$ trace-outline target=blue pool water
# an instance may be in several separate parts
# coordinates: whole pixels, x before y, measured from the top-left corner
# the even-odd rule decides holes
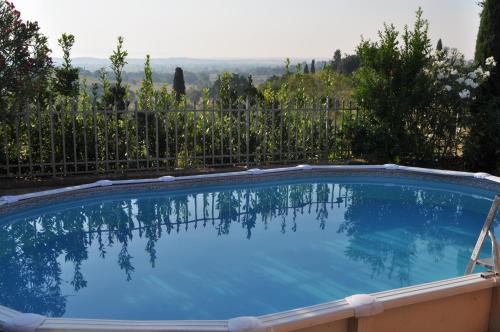
[[[375,292],[463,275],[471,251],[494,196],[493,192],[455,185],[395,178],[357,177],[325,177],[236,186],[202,187],[180,191],[164,190],[136,191],[117,194],[95,195],[91,198],[55,203],[0,217],[0,304],[25,312],[33,312],[50,316],[121,319],[225,319],[245,315],[261,315],[338,299],[357,293]]]

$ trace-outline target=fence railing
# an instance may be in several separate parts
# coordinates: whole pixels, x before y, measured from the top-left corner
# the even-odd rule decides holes
[[[263,107],[256,105],[232,109],[221,109],[214,105],[197,110],[196,106],[173,109],[139,109],[136,102],[123,110],[99,110],[95,106],[83,107],[77,103],[52,104],[45,107],[33,106],[11,111],[7,121],[0,122],[0,177],[55,176],[78,174],[98,174],[120,172],[220,166],[257,165],[277,163],[281,164],[301,162],[325,162],[350,157],[351,150],[344,130],[348,124],[355,125],[358,120],[358,113],[350,102],[328,101],[321,104],[304,107]]]

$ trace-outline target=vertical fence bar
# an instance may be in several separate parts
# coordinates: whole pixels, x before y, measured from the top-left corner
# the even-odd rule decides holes
[[[43,142],[42,129],[41,108],[40,102],[41,101],[37,100],[37,127],[38,133],[39,153],[40,173],[44,174],[44,169],[43,165],[44,161],[43,154]]]
[[[237,161],[238,165],[241,164],[241,112],[240,105],[238,105],[237,110]]]
[[[93,129],[94,139],[95,165],[95,173],[97,174],[99,171],[99,144],[97,128],[97,116],[96,101],[94,97],[92,108],[93,120]]]
[[[333,112],[334,116],[333,121],[333,158],[336,159],[337,157],[337,125],[338,105],[338,101],[335,97],[334,102],[334,108]]]
[[[159,171],[160,158],[159,153],[159,130],[158,115],[158,111],[155,106],[154,114],[155,118],[155,142],[156,162],[156,171]]]
[[[125,151],[126,169],[128,170],[130,167],[130,162],[129,164],[131,157],[130,153],[129,132],[129,118],[130,112],[129,107],[126,107],[126,109],[123,114],[124,127],[125,133]]]
[[[77,173],[78,169],[77,162],[77,151],[76,132],[77,134],[75,119],[76,114],[76,109],[78,105],[75,99],[73,102],[73,106],[71,109],[72,132],[73,144],[73,157],[74,169],[74,173]]]
[[[60,113],[61,127],[62,145],[63,171],[63,175],[66,176],[67,174],[67,162],[66,157],[67,159],[66,150],[65,129],[65,117],[66,113],[67,101],[65,100],[62,104],[61,110]]]
[[[196,104],[194,101],[193,106],[193,141],[192,164],[196,166],[198,165],[197,162],[197,136],[198,135],[197,116]]]
[[[177,168],[178,168],[178,160],[179,162],[178,153],[178,113],[177,106],[174,111],[175,133],[174,131],[175,145],[175,156],[174,167]]]
[[[146,154],[146,169],[149,169],[150,167],[150,163],[149,144],[149,111],[147,107],[142,106],[141,108],[142,108],[145,120],[145,144],[146,150],[145,148]]]
[[[88,105],[86,101],[83,105],[82,112],[83,135],[84,149],[84,162],[85,172],[88,172],[89,169],[88,164],[88,150],[87,143],[88,145],[87,138],[87,121],[88,109],[87,107]]]
[[[27,139],[28,151],[28,155],[29,175],[33,177],[33,161],[32,157],[31,128],[31,107],[29,103],[27,104],[26,113],[26,124],[25,122],[26,128]]]
[[[165,103],[164,107],[165,106],[163,110],[164,114],[164,120],[165,140],[165,154],[166,162],[166,166],[168,169],[170,165],[169,160],[169,143],[170,145],[169,138],[169,131],[168,127],[169,121],[169,114],[167,109],[167,105]]]
[[[206,115],[205,104],[203,104],[204,108],[202,111],[202,116],[203,114],[202,121],[202,136],[203,152],[202,150],[203,156],[203,167],[206,167]]]
[[[17,166],[18,170],[17,175],[20,176],[22,175],[21,170],[21,148],[20,143],[19,132],[20,112],[15,109],[14,108],[15,118],[15,128],[16,144],[17,152],[16,150],[17,158]]]
[[[250,110],[249,97],[246,98],[245,109],[245,126],[246,134],[245,132],[246,138],[246,162],[248,168],[250,165],[250,113],[249,115]]]
[[[108,171],[109,171],[109,156],[108,137],[108,131],[109,133],[108,126],[108,112],[107,110],[103,110],[103,116],[105,131],[105,143],[104,141],[105,147],[105,170]]]
[[[55,154],[54,130],[54,105],[52,101],[49,101],[50,121],[50,133],[51,153],[51,158],[52,174],[54,178],[56,175]]]
[[[9,178],[10,175],[10,161],[9,144],[7,136],[8,136],[9,128],[9,127],[6,121],[4,124],[4,138],[3,136],[4,143],[4,147],[6,163],[6,173]]]
[[[227,129],[228,127],[228,135],[229,143],[228,141],[229,153],[229,164],[232,165],[232,149],[233,151],[232,142],[232,135],[233,119],[233,111],[234,109],[231,103],[227,112],[228,124]]]
[[[279,130],[280,134],[279,143],[279,157],[280,163],[283,163],[283,141],[284,137],[283,132],[283,124],[284,120],[283,118],[284,116],[283,105],[279,104],[279,108],[280,108],[278,115],[279,113],[279,123],[280,121]]]
[[[211,128],[212,154],[212,165],[216,164],[215,163],[215,107],[214,100],[212,100],[211,120]]]
[[[270,158],[272,163],[275,159],[275,139],[276,141],[275,132],[275,119],[276,105],[274,101],[273,101],[271,105],[271,131],[270,150]]]
[[[135,128],[135,135],[136,163],[136,169],[139,170],[140,168],[140,155],[139,136],[139,130],[138,111],[138,101],[134,99],[134,108]]]
[[[119,138],[118,140],[119,134],[119,124],[118,113],[119,109],[118,104],[115,104],[114,115],[114,121],[115,131],[114,135],[115,137],[115,141],[114,166],[115,171],[119,169],[120,168],[119,164],[120,166],[119,159],[120,161],[119,154]]]
[[[223,133],[224,127],[224,121],[223,106],[221,103],[220,108],[220,155],[221,165],[224,165],[224,131]]]
[[[328,152],[329,150],[329,124],[329,120],[330,112],[329,114],[330,108],[330,101],[329,97],[326,98],[325,111],[325,131],[324,154],[324,158],[327,163],[329,160]]]
[[[186,168],[188,164],[188,121],[187,114],[186,103],[185,101],[183,106],[184,120],[184,164],[184,168]]]

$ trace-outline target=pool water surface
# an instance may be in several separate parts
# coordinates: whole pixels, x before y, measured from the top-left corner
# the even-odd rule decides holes
[[[358,293],[369,293],[434,281],[463,275],[466,265],[495,193],[486,190],[452,184],[392,177],[314,177],[237,186],[204,186],[181,190],[166,189],[105,194],[45,205],[0,217],[0,304],[21,311],[59,317],[122,319],[227,319],[239,316],[262,315],[339,299]],[[482,250],[488,255],[489,244]]]

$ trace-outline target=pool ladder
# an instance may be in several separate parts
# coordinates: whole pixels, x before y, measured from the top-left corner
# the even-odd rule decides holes
[[[465,272],[465,275],[471,274],[477,264],[488,269],[497,275],[499,274],[499,268],[500,264],[499,255],[499,246],[492,228],[493,221],[494,221],[498,211],[500,204],[500,195],[497,194],[492,204],[482,229],[472,253],[470,260]],[[491,257],[482,259],[478,258],[482,247],[487,235],[488,235],[491,241],[491,250],[492,252]]]

